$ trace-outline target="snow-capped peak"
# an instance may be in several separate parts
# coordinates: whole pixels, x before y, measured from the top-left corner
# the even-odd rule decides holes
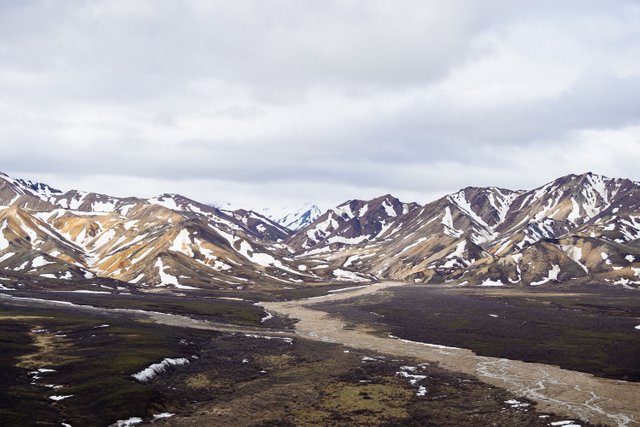
[[[310,224],[318,218],[322,213],[320,209],[314,204],[310,203],[306,203],[297,209],[283,208],[278,209],[266,208],[261,211],[263,215],[280,225],[292,230],[298,230]]]
[[[12,178],[4,173],[0,172],[0,177],[13,186],[15,192],[19,194],[29,194],[42,199],[47,199],[49,196],[62,194],[62,191],[45,184],[28,180]]]

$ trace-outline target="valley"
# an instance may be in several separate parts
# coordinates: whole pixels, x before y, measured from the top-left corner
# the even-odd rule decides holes
[[[280,312],[296,317],[295,329],[287,322],[278,327],[277,319],[245,321],[243,317],[227,318],[225,323],[214,322],[224,310],[211,305],[207,314],[194,317],[138,309],[100,308],[66,302],[65,294],[56,294],[57,300],[47,300],[47,294],[0,299],[5,315],[0,321],[1,325],[22,325],[12,333],[15,368],[5,362],[3,371],[11,380],[11,397],[39,402],[36,410],[28,413],[10,405],[11,399],[6,396],[0,403],[8,419],[22,424],[55,425],[58,421],[70,425],[103,425],[120,420],[123,425],[141,425],[152,421],[152,425],[316,425],[320,420],[331,425],[400,425],[485,424],[547,426],[551,423],[591,416],[589,411],[564,410],[553,405],[536,405],[520,389],[514,395],[485,383],[487,379],[468,369],[473,352],[439,346],[427,346],[371,335],[372,330],[348,327],[341,321],[328,319],[322,312],[302,307],[312,304],[342,301],[399,285],[395,283],[385,283],[302,300],[262,303],[271,314]],[[186,360],[183,364],[159,372],[149,380],[137,381],[130,376],[161,360]],[[32,346],[28,337],[48,337],[49,346]],[[47,403],[47,393],[66,398]],[[488,371],[491,361],[500,359],[482,358]],[[120,404],[128,395],[131,405]],[[176,297],[176,307],[184,304]],[[171,298],[164,299],[166,309]]]
[[[550,327],[573,338],[574,342],[546,343],[553,353],[562,352],[581,338],[563,318],[555,320],[547,318],[544,323],[531,327],[534,336],[527,337],[518,331],[507,338],[517,358],[507,359],[495,342],[507,329],[494,326],[474,334],[472,348],[483,349],[485,354],[498,357],[482,356],[467,348],[454,347],[450,344],[470,343],[459,330],[482,321],[475,313],[459,312],[455,317],[459,326],[452,331],[440,324],[433,325],[426,317],[431,312],[467,308],[454,303],[447,308],[441,301],[425,304],[412,312],[407,301],[420,303],[419,297],[428,299],[434,291],[416,288],[396,291],[402,296],[410,295],[403,303],[401,297],[383,304],[383,312],[401,312],[386,323],[386,315],[371,311],[381,307],[368,301],[352,300],[398,285],[393,283],[382,283],[364,288],[317,298],[288,302],[264,304],[266,308],[300,320],[296,325],[296,331],[302,336],[326,342],[341,343],[358,348],[364,348],[403,357],[415,357],[422,361],[433,362],[448,370],[473,375],[482,380],[538,402],[542,408],[595,423],[610,425],[639,425],[640,414],[636,403],[640,397],[640,384],[632,381],[627,382],[607,379],[540,363],[521,361],[526,360],[538,362],[546,359],[538,354],[535,346]],[[626,343],[617,335],[603,334],[600,342],[583,342],[569,365],[573,368],[589,366],[584,354],[593,359],[593,352],[605,350],[611,345],[627,345],[627,349],[615,349],[611,352],[621,359],[605,359],[599,367],[620,368],[619,376],[632,375],[631,380],[636,380],[637,368],[634,355],[640,350],[640,341],[632,325],[638,321],[636,300],[629,305],[620,304],[619,308],[632,308],[622,323],[627,325]],[[369,322],[353,322],[358,316],[349,316],[352,311],[369,313]],[[506,292],[499,310],[491,310],[504,313],[505,301],[513,302]],[[384,326],[372,325],[371,318],[384,318]],[[342,313],[343,319],[327,315],[324,310]],[[429,333],[430,328],[441,337],[434,340]],[[584,300],[578,295],[573,295],[575,304]],[[598,320],[610,320],[607,315],[599,314]],[[545,358],[553,364],[563,358]],[[484,312],[483,316],[493,318],[497,314]],[[343,302],[344,306],[336,308],[335,302]],[[562,335],[553,334],[553,339],[562,339]],[[547,295],[543,295],[539,302],[543,304]],[[537,299],[534,293],[527,300]],[[622,336],[624,329],[615,329]],[[390,329],[398,335],[389,334]]]
[[[0,0],[0,427],[640,427],[640,24],[640,0],[591,1],[355,0]]]
[[[530,191],[469,187],[426,204],[402,202],[389,194],[369,200],[351,200],[323,212],[311,203],[293,212],[213,207],[173,193],[150,198],[120,197],[76,191],[63,192],[42,184],[0,175],[0,294],[4,390],[0,395],[0,412],[9,425],[177,425],[470,425],[615,425],[638,426],[640,325],[640,183],[590,174],[565,176]]]
[[[314,305],[319,309],[341,317],[348,323],[364,325],[379,331],[378,336],[396,336],[408,340],[469,349],[478,355],[557,365],[565,369],[584,372],[597,376],[628,381],[640,381],[640,362],[636,356],[640,350],[640,335],[635,328],[640,318],[640,300],[634,291],[620,290],[616,292],[600,287],[526,291],[507,289],[476,290],[445,287],[428,287],[404,286],[386,292],[344,302]]]

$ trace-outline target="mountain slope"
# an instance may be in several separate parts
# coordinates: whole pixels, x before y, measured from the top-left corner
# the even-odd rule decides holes
[[[472,286],[547,286],[562,282],[582,283],[595,282],[640,289],[640,184],[626,179],[612,179],[589,173],[562,177],[530,191],[514,191],[498,188],[468,187],[422,206],[386,195],[370,200],[350,200],[326,212],[295,232],[262,214],[247,210],[226,211],[171,193],[148,199],[111,197],[103,194],[74,191],[63,192],[41,184],[0,175],[0,285],[95,289],[102,287],[138,292],[195,291],[203,289],[286,288],[317,283],[365,282],[388,279],[425,283],[447,283]],[[297,225],[313,217],[315,211],[309,208]]]
[[[239,220],[257,236],[260,236],[262,239],[277,242],[287,240],[293,233],[291,230],[268,218],[256,212],[249,210],[239,209],[232,212],[231,214],[235,219]]]
[[[0,267],[11,280],[32,283],[50,282],[60,288],[90,280],[108,279],[120,284],[124,288],[155,292],[171,289],[181,291],[209,288],[224,289],[252,287],[275,288],[332,280],[331,271],[314,272],[291,258],[289,247],[278,242],[290,237],[291,231],[251,211],[226,212],[176,194],[166,194],[150,199],[120,198],[94,193],[71,191],[63,193],[46,186],[13,179],[3,175],[0,179],[0,204],[7,206],[0,209]]]
[[[530,191],[513,191],[504,189],[470,187],[398,216],[384,232],[352,234],[357,227],[349,227],[350,214],[341,219],[339,212],[350,204],[331,210],[313,224],[298,232],[290,241],[303,257],[323,258],[332,268],[347,267],[382,278],[434,283],[455,283],[490,286],[535,286],[571,280],[594,281],[637,287],[640,283],[640,264],[636,264],[640,235],[640,185],[629,180],[608,178],[589,173],[582,175],[568,175]]]
[[[401,217],[408,214],[419,206],[414,203],[403,203],[391,195],[385,195],[369,201],[357,200],[348,201],[335,208],[329,210],[319,217],[312,223],[298,231],[288,242],[293,249],[299,251],[307,250],[331,244],[342,245],[358,244],[366,241],[370,241],[382,235]]]

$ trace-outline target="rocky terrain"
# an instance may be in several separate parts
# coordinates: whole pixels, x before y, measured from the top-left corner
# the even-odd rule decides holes
[[[566,176],[531,191],[469,187],[425,205],[403,202],[390,195],[346,202],[311,220],[308,214],[289,228],[263,211],[221,209],[170,193],[147,199],[58,190],[44,184],[0,176],[0,288],[4,315],[0,326],[10,340],[3,343],[8,392],[0,397],[0,413],[15,426],[44,421],[101,426],[116,421],[165,425],[203,425],[215,421],[242,426],[247,411],[261,415],[246,425],[316,424],[323,418],[338,426],[366,416],[370,425],[404,424],[588,425],[592,423],[637,425],[637,304],[631,296],[640,285],[640,218],[637,182],[587,174]],[[383,282],[390,279],[419,285],[372,295],[373,291],[401,284]],[[147,377],[157,368],[163,375]],[[322,303],[311,310],[301,306]]]
[[[448,283],[473,286],[535,286],[570,281],[594,281],[624,287],[638,287],[640,279],[640,184],[626,179],[612,179],[588,173],[583,175],[569,175],[529,191],[469,187],[422,206],[403,204],[389,196],[367,202],[352,201],[329,211],[313,223],[295,234],[287,241],[298,253],[297,259],[324,257],[330,267],[355,269],[382,278],[423,283]]]
[[[317,207],[310,205],[274,221],[272,213],[220,209],[171,193],[148,199],[115,197],[77,191],[63,192],[46,185],[0,175],[0,267],[2,288],[47,287],[73,288],[103,292],[150,292],[256,288],[283,289],[316,283],[365,282],[387,279],[424,283],[447,283],[465,286],[537,286],[567,281],[608,283],[613,286],[637,288],[640,283],[640,184],[626,179],[611,179],[590,173],[563,177],[530,191],[469,187],[427,204],[404,203],[389,194],[368,201],[350,200],[319,215]]]
[[[263,287],[285,287],[328,280],[322,274],[312,269],[313,264],[304,265],[290,256],[291,249],[282,242],[290,237],[291,231],[256,213],[243,210],[228,212],[173,194],[166,194],[150,199],[118,198],[100,194],[71,191],[64,193],[44,185],[14,179],[2,174],[0,178],[0,249],[0,269],[3,273],[3,288],[48,286],[94,290],[98,292],[141,290],[159,292],[167,289],[185,291],[203,288],[226,289],[241,289],[257,283]]]

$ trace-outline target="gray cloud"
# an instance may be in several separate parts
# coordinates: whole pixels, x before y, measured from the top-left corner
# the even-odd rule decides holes
[[[636,166],[640,156],[640,27],[640,8],[635,1],[568,1],[564,2],[458,1],[314,1],[272,0],[218,1],[44,1],[3,3],[0,7],[0,169],[18,176],[47,180],[63,188],[79,188],[123,195],[175,191],[206,201],[228,201],[253,206],[299,203],[309,200],[330,206],[348,198],[365,198],[388,192],[419,202],[470,184],[520,188],[533,187],[565,173],[591,171],[639,179]]]

